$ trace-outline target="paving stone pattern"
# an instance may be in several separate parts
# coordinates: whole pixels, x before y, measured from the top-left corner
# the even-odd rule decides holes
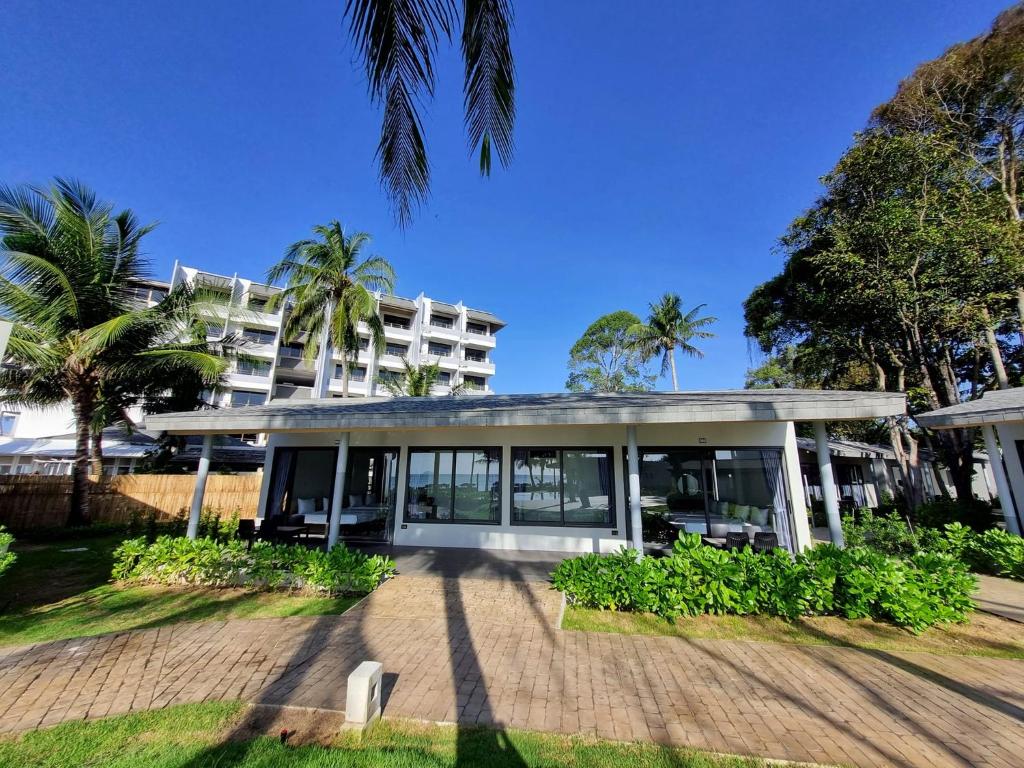
[[[865,766],[1024,766],[1024,661],[862,651],[849,649],[572,632],[557,629],[562,599],[544,583],[416,576],[399,576],[343,616],[196,623],[0,650],[0,733],[187,702],[241,698],[256,703],[344,709],[346,675],[363,659],[379,660],[385,668],[385,716],[586,734],[621,740],[644,740],[761,757]]]

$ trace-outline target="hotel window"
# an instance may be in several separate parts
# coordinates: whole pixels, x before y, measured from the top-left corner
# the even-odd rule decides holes
[[[446,371],[440,371],[438,374],[437,382],[439,385],[448,386],[451,384],[451,373]]]
[[[387,342],[385,349],[385,354],[398,357],[403,357],[408,353],[408,346]]]
[[[408,318],[387,314],[383,314],[383,324],[388,327],[406,330],[410,329],[410,321]]]
[[[438,328],[449,329],[453,328],[454,322],[453,318],[441,315],[431,314],[430,319],[430,325]]]
[[[483,363],[487,362],[486,353],[485,351],[473,349],[465,349],[465,360],[470,361]]]
[[[467,322],[466,329],[468,333],[479,335],[489,335],[489,329],[488,325],[475,322]]]
[[[16,429],[19,412],[9,411],[2,411],[0,414],[0,436],[13,436]]]
[[[264,405],[266,398],[266,394],[261,392],[256,392],[241,390],[235,390],[231,392],[230,403],[231,407],[237,407],[255,405]]]
[[[349,378],[351,382],[364,382],[366,377],[366,367],[352,367],[349,371]],[[342,380],[344,376],[344,367],[340,364],[336,364],[334,378],[338,380]]]
[[[412,522],[443,522],[473,524],[500,524],[500,480],[501,448],[460,448],[455,449],[410,449],[405,520]]]
[[[484,389],[486,386],[486,380],[482,376],[463,375],[463,381],[468,389]]]
[[[237,373],[247,375],[262,377],[266,377],[270,375],[271,367],[271,362],[262,360],[248,360],[242,359],[237,362]]]
[[[612,454],[610,449],[515,448],[513,452],[513,494],[512,523],[520,525],[549,525],[607,527],[613,526]]]
[[[365,351],[369,349],[369,345],[370,341],[368,337],[364,337],[360,336],[358,345],[360,350]]]
[[[247,307],[250,311],[261,312],[266,312],[266,310],[268,299],[261,297],[253,297],[248,298]]]
[[[225,328],[224,330],[224,325],[208,323],[206,327],[207,328],[206,333],[208,339],[218,339],[223,337]]]
[[[264,344],[273,344],[276,340],[276,332],[272,330],[268,330],[255,328],[247,328],[243,328],[242,336],[247,339],[255,343]]]
[[[280,347],[280,356],[283,358],[290,358],[301,359],[305,353],[304,345],[300,343],[290,343],[284,344]]]
[[[452,348],[450,345],[433,342],[428,343],[428,354],[440,357],[450,357],[452,353]]]

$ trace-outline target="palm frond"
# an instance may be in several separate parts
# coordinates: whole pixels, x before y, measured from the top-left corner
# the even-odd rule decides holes
[[[479,148],[480,170],[483,175],[489,175],[491,168],[491,149],[493,145],[503,166],[507,167],[511,162],[513,151],[512,135],[515,116],[515,73],[510,41],[510,30],[512,23],[512,8],[509,0],[464,0],[464,22],[462,45],[465,66],[464,93],[465,122],[471,148]]]
[[[432,95],[435,82],[433,59],[438,38],[442,34],[450,38],[456,9],[452,0],[348,0],[344,14],[350,21],[351,33],[367,74],[371,97],[375,104],[384,104],[384,119],[377,154],[381,179],[400,223],[407,223],[415,206],[426,197],[429,187],[429,174],[421,121],[414,103],[420,94]]]

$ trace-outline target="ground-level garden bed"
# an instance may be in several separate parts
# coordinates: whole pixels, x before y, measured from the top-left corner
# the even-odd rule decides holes
[[[0,765],[39,766],[70,768],[89,766],[167,768],[229,766],[271,768],[313,766],[324,768],[335,766],[378,768],[441,768],[461,766],[487,766],[491,768],[565,768],[583,766],[626,768],[740,768],[766,765],[763,761],[712,755],[688,749],[676,749],[650,744],[632,744],[522,731],[495,731],[482,728],[460,728],[393,721],[380,722],[362,738],[351,733],[321,734],[321,743],[307,743],[301,720],[287,744],[281,744],[276,727],[268,735],[255,735],[247,723],[252,711],[238,703],[208,703],[133,714],[96,721],[67,723],[53,728],[0,737]]]

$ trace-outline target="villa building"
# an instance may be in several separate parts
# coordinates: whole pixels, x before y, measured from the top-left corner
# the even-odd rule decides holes
[[[784,389],[673,393],[497,395],[484,398],[411,398],[277,402],[270,405],[148,416],[145,427],[175,434],[204,436],[192,507],[192,533],[198,523],[215,436],[258,432],[270,434],[257,516],[264,521],[296,515],[325,527],[328,547],[340,539],[420,546],[607,553],[625,545],[663,547],[682,530],[713,536],[770,534],[779,546],[796,551],[811,545],[795,422],[812,422],[819,437],[815,451],[830,528],[839,529],[839,510],[825,422],[882,418],[906,413],[903,394]]]

